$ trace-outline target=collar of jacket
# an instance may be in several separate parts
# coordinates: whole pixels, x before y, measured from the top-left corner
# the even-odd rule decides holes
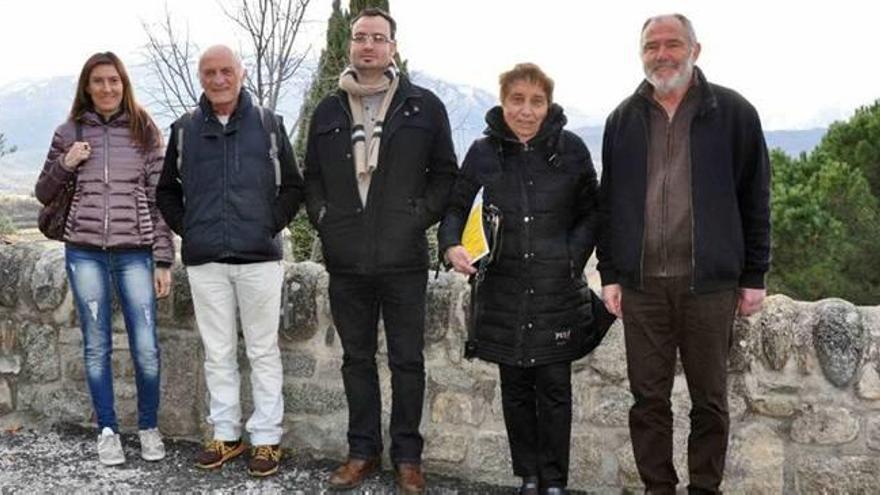
[[[388,110],[389,114],[386,118],[386,120],[392,117],[392,113],[405,101],[410,98],[419,98],[423,96],[422,91],[411,83],[407,77],[401,73],[397,73],[400,79],[399,84]],[[341,89],[337,89],[336,95],[350,117],[351,111],[348,99],[348,94]],[[384,125],[388,126],[387,120]],[[383,127],[383,134],[385,129]]]
[[[242,88],[239,95],[237,104],[229,118],[229,122],[236,120],[248,109],[253,106],[253,100],[249,93],[246,89]],[[203,92],[199,101],[199,106],[206,120],[208,120],[212,117],[216,119],[216,116],[212,106],[206,95]]]
[[[100,126],[107,125],[111,127],[126,127],[130,124],[130,119],[128,115],[124,110],[120,109],[108,119],[105,120],[103,117],[93,110],[86,110],[77,120],[84,125],[95,126]]]
[[[696,79],[696,86],[700,93],[700,107],[698,111],[698,115],[704,115],[718,108],[718,101],[715,92],[702,71],[698,66],[694,66],[694,76]],[[653,88],[646,78],[644,79],[635,90],[634,95],[638,100],[646,104],[652,103],[647,100],[648,95],[652,94]]]
[[[527,142],[530,147],[556,148],[561,137],[563,128],[568,121],[560,104],[552,103],[547,114],[536,135]],[[504,120],[502,106],[495,106],[487,112],[485,119],[488,127],[482,132],[490,138],[502,143],[520,144],[519,140]]]

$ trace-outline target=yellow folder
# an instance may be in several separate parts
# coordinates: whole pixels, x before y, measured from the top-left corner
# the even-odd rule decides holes
[[[481,187],[477,193],[473,202],[462,236],[462,245],[472,258],[474,263],[485,256],[490,252],[488,240],[485,233],[482,211],[483,209],[483,196],[484,188]]]

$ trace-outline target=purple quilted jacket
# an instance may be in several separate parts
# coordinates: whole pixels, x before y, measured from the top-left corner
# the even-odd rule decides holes
[[[109,249],[151,248],[155,262],[165,265],[173,263],[174,253],[170,230],[159,213],[155,200],[155,191],[163,164],[163,148],[160,143],[146,154],[140,152],[131,138],[128,115],[121,113],[105,124],[98,115],[88,112],[82,118],[82,139],[91,143],[91,157],[76,169],[77,184],[63,235],[64,241],[78,245]],[[62,166],[63,157],[76,139],[75,123],[69,120],[56,129],[47,157],[35,189],[36,198],[43,204],[49,203],[62,189],[73,174]]]

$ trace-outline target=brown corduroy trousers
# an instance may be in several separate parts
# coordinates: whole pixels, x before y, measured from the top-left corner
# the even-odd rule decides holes
[[[690,293],[688,277],[670,278],[645,278],[643,290],[623,289],[622,303],[629,382],[635,400],[628,417],[635,458],[640,475],[649,493],[674,493],[678,480],[672,460],[673,446],[673,419],[670,398],[675,373],[676,355],[680,354],[692,404],[690,413],[691,429],[688,444],[689,491],[716,493],[722,480],[728,443],[729,421],[727,394],[727,368],[737,297],[735,289],[703,294]]]

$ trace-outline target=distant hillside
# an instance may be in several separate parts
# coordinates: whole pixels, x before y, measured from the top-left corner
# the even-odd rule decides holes
[[[25,80],[16,82],[0,88],[0,132],[5,133],[8,143],[18,146],[19,151],[3,158],[0,164],[0,192],[29,193],[42,165],[54,128],[63,121],[69,110],[75,88],[75,77],[69,76],[35,81]],[[416,72],[412,75],[415,82],[434,91],[446,103],[458,158],[462,160],[471,142],[481,136],[485,126],[484,116],[487,110],[497,104],[497,95],[471,86],[452,83],[426,74]],[[826,129],[766,131],[765,135],[769,148],[780,148],[792,156],[811,150],[820,140]],[[604,117],[588,116],[574,108],[566,108],[570,129],[584,139],[592,154],[597,167],[601,166],[601,152],[602,126],[589,125]],[[292,88],[279,107],[288,121],[296,117],[304,88]],[[132,74],[136,91],[144,103],[149,105],[146,94],[138,85],[138,81],[149,83],[142,69],[134,67]],[[159,124],[164,130],[170,122],[160,119]]]
[[[803,152],[809,152],[819,143],[826,132],[824,127],[804,130],[787,130],[765,131],[765,139],[769,149],[779,148],[791,156],[797,156]],[[603,126],[589,126],[571,129],[583,139],[592,153],[594,161],[601,163],[601,151],[603,131]]]

